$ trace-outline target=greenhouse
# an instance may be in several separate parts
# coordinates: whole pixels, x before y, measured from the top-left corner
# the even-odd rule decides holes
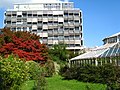
[[[116,65],[120,65],[120,40],[119,42],[120,38],[119,40],[120,36],[120,33],[119,33],[117,34],[116,34],[104,39],[104,41],[103,39],[104,45],[101,46],[96,48],[95,49],[90,51],[78,56],[73,58],[69,60],[70,66],[77,65],[84,65],[89,64],[98,66],[96,65],[100,65],[108,63],[112,63]]]

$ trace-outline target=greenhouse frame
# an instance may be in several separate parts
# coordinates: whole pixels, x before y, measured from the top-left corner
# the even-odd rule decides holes
[[[116,34],[104,39],[103,42],[104,40],[104,45],[101,46],[96,48],[95,49],[80,55],[69,60],[69,62],[70,66],[79,65],[85,65],[89,64],[94,65],[98,66],[96,65],[101,65],[109,63],[113,63],[115,65],[120,66],[120,33],[119,33],[117,34]]]

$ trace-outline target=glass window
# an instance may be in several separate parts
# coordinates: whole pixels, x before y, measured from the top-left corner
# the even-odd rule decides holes
[[[27,27],[23,27],[23,31],[27,31]]]
[[[79,20],[75,20],[75,23],[79,23]]]
[[[15,27],[11,29],[13,30],[11,31],[16,31],[16,27]]]
[[[17,31],[21,31],[21,28],[19,27],[17,27]]]
[[[75,37],[75,40],[79,40],[80,38],[79,34],[78,36],[77,34]]]
[[[65,40],[69,40],[69,36],[65,36],[64,38]]]
[[[58,36],[54,36],[54,40],[58,40]]]
[[[28,17],[32,17],[32,14],[28,14]]]
[[[53,40],[53,37],[48,37],[48,40]]]
[[[120,42],[120,36],[119,34],[118,39]]]
[[[64,39],[64,35],[63,37],[62,35],[58,37],[60,39],[58,40],[63,40]]]
[[[75,30],[79,30],[79,27],[75,27]]]

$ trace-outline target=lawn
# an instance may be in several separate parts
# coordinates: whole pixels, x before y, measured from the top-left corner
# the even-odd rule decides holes
[[[106,86],[106,85],[99,84],[85,83],[74,80],[63,80],[61,76],[52,76],[54,77],[46,78],[47,82],[46,90],[105,90]],[[32,80],[30,81],[28,81],[21,86],[21,90],[33,90],[34,85],[34,81]]]
[[[106,86],[101,84],[97,84],[85,83],[74,80],[62,80],[62,77],[58,76],[53,76],[55,77],[47,78],[47,90],[105,90]]]

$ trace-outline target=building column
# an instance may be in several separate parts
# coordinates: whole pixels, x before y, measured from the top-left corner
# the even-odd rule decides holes
[[[95,61],[95,65],[98,66],[98,62],[96,58]]]

